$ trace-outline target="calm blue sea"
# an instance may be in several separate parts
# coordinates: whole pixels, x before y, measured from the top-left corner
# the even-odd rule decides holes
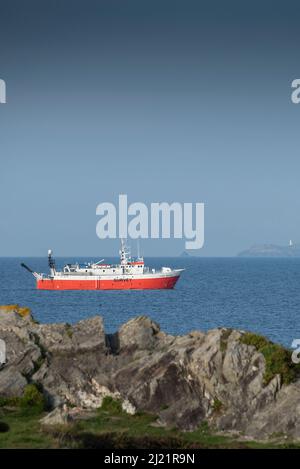
[[[221,326],[231,327],[258,332],[277,342],[290,346],[293,338],[300,338],[299,306],[300,302],[300,259],[255,259],[233,258],[154,258],[146,260],[147,265],[157,268],[163,265],[186,269],[174,290],[138,291],[59,291],[49,292],[35,290],[35,279],[19,266],[22,260],[37,271],[47,272],[47,258],[0,258],[0,304],[16,303],[29,306],[37,319],[41,322],[73,322],[98,314],[104,317],[107,332],[113,332],[124,322],[137,315],[148,315],[159,323],[162,329],[172,334],[183,334],[195,329],[206,330]],[[58,258],[57,267],[75,260],[68,258]],[[81,262],[90,261],[90,258],[81,258]],[[117,259],[105,259],[113,263]]]

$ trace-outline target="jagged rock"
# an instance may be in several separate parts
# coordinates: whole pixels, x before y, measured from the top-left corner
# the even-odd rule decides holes
[[[158,324],[151,320],[151,319],[144,316],[139,317],[129,321],[121,327],[118,333],[119,341],[119,350],[122,350],[126,348],[144,350],[148,349],[152,349],[157,341],[157,335],[160,329]]]
[[[14,366],[7,368],[3,369],[0,373],[0,396],[5,398],[14,397],[19,397],[23,394],[25,387],[27,384],[27,380]]]
[[[245,429],[245,433],[252,435],[258,439],[266,439],[271,435],[276,435],[281,436],[285,434],[295,439],[300,439],[300,382],[298,382],[282,388],[276,399],[276,403],[272,405],[272,401],[267,405],[263,407],[253,415],[253,419],[250,419]]]
[[[106,348],[105,342],[106,344],[103,322],[102,318],[98,316],[93,318],[78,322],[76,325],[72,326],[68,324],[45,324],[36,326],[35,331],[39,338],[39,345],[41,346],[51,353],[70,352],[75,351],[78,353],[79,351],[83,352],[98,349],[104,351]]]
[[[157,424],[164,426],[176,426],[181,429],[194,430],[204,421],[225,432],[243,432],[246,436],[264,439],[276,432],[300,439],[300,381],[285,386],[277,374],[266,384],[264,380],[266,364],[264,356],[253,346],[242,343],[243,332],[224,328],[212,330],[206,333],[195,331],[183,336],[173,336],[160,331],[159,325],[147,317],[141,316],[125,323],[116,334],[105,335],[102,318],[97,317],[82,321],[72,326],[67,324],[54,324],[40,325],[35,323],[29,315],[23,318],[15,310],[4,312],[0,310],[0,337],[5,340],[7,348],[7,361],[0,371],[0,396],[12,397],[21,395],[27,383],[32,381],[41,385],[52,407],[57,410],[53,415],[53,421],[66,419],[61,410],[66,404],[81,409],[94,409],[102,405],[103,398],[109,396],[121,400],[123,409],[129,413],[145,411],[158,415]]]
[[[68,424],[73,421],[71,414],[70,414],[65,406],[61,407],[57,407],[40,420],[40,422],[44,427],[55,426],[64,425]]]
[[[36,343],[36,337],[33,332],[35,324],[30,314],[24,307],[21,311],[26,310],[25,317],[19,313],[20,308],[16,305],[15,309],[8,306],[0,308],[0,339],[4,340],[6,345],[6,365],[0,375],[0,383],[8,368],[11,370],[13,369],[17,376],[28,376],[33,373],[36,367],[36,363],[41,359],[41,352],[40,348]],[[18,381],[21,386],[21,381],[24,382],[24,379],[19,378]],[[13,393],[14,386],[11,387]],[[0,393],[2,388],[0,384]]]

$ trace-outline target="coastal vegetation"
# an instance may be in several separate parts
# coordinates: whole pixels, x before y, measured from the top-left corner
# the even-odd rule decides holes
[[[283,448],[296,446],[288,442],[282,443],[275,441],[279,439],[275,434],[269,442],[261,443],[239,439],[222,435],[210,428],[207,422],[203,422],[194,432],[183,432],[174,428],[166,428],[160,427],[155,424],[157,416],[141,412],[134,415],[129,415],[122,410],[121,402],[110,397],[104,398],[102,406],[91,414],[90,418],[76,421],[63,425],[44,427],[40,421],[46,414],[42,408],[43,402],[38,390],[34,386],[27,389],[23,399],[2,403],[0,410],[0,448],[90,448],[101,449],[164,448],[187,448],[191,449],[202,448],[237,448],[276,447]]]
[[[266,385],[279,373],[283,384],[289,384],[295,380],[300,373],[300,364],[294,364],[291,359],[291,351],[277,344],[275,344],[264,337],[254,333],[248,332],[243,334],[240,340],[242,344],[253,346],[265,357],[265,366],[264,381]]]

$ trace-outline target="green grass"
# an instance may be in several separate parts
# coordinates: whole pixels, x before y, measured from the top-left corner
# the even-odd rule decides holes
[[[53,448],[57,447],[57,442],[49,435],[41,431],[39,420],[43,415],[35,412],[31,412],[27,409],[2,409],[0,412],[0,421],[6,423],[10,429],[4,433],[0,432],[0,448]]]
[[[222,409],[223,408],[223,404],[220,400],[216,398],[214,401],[213,406],[212,406],[214,411],[219,413]]]
[[[103,400],[101,408],[101,411],[107,412],[113,414],[123,414],[122,406],[121,401],[117,399],[113,399],[111,396],[106,396]]]
[[[32,383],[27,385],[24,390],[23,396],[12,398],[0,398],[0,448],[42,448],[57,447],[57,442],[52,437],[42,431],[39,420],[45,415],[46,401],[41,389],[36,385]]]
[[[240,339],[241,343],[254,346],[264,356],[266,364],[265,368],[264,381],[266,385],[278,374],[280,375],[283,383],[288,384],[294,381],[300,373],[300,366],[292,362],[291,355],[291,351],[277,344],[275,344],[268,340],[264,337],[253,333],[247,332]]]
[[[63,444],[71,447],[88,448],[166,448],[186,448],[197,447],[201,448],[218,447],[222,448],[231,447],[241,447],[239,443],[237,444],[227,437],[212,434],[207,426],[203,426],[194,432],[181,432],[173,428],[162,428],[154,425],[157,419],[155,415],[140,413],[133,415],[129,415],[120,409],[118,402],[112,400],[105,402],[101,409],[98,410],[96,416],[88,420],[80,421],[72,425],[55,429],[49,432]]]
[[[143,448],[147,449],[164,448],[195,448],[275,448],[300,447],[292,442],[279,443],[273,442],[265,443],[237,441],[237,439],[219,434],[209,427],[208,422],[203,422],[198,429],[192,432],[182,432],[174,428],[162,428],[155,425],[157,416],[140,412],[135,415],[128,415],[122,410],[120,402],[108,397],[104,399],[103,405],[90,419],[78,421],[71,424],[46,429],[41,427],[39,420],[44,416],[46,412],[37,412],[38,406],[17,407],[13,408],[4,407],[0,408],[0,448],[85,448],[124,449]]]
[[[39,414],[46,408],[46,401],[43,394],[39,388],[34,384],[29,384],[25,387],[24,394],[21,398],[20,403],[20,407],[26,410],[26,409],[30,409],[30,411]]]
[[[0,396],[0,408],[7,406],[15,407],[26,410],[30,409],[31,413],[35,413],[40,414],[46,407],[46,401],[43,394],[39,388],[34,384],[29,384],[25,387],[23,396],[19,397],[8,398]]]

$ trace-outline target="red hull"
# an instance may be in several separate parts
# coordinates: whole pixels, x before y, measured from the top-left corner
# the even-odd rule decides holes
[[[138,289],[142,290],[149,289],[172,289],[175,285],[179,277],[180,276],[175,276],[171,277],[138,279],[126,279],[104,280],[77,280],[47,279],[37,280],[37,289],[46,290],[121,290]]]

